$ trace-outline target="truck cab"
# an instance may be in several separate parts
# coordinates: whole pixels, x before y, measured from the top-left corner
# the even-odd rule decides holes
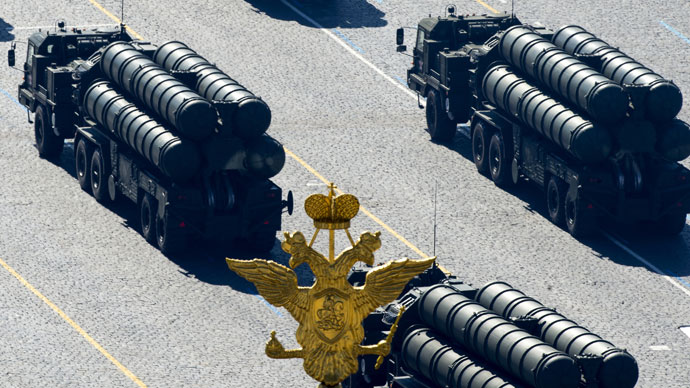
[[[24,77],[18,88],[18,101],[30,111],[35,113],[34,125],[36,142],[40,156],[48,159],[58,157],[62,151],[64,139],[75,137],[75,117],[74,112],[78,107],[78,102],[73,99],[73,84],[77,82],[73,77],[75,68],[82,59],[90,56],[99,48],[117,40],[132,41],[131,37],[121,27],[108,29],[86,30],[75,28],[66,29],[63,21],[59,22],[55,30],[38,31],[30,36],[27,43],[26,57],[23,64]],[[14,61],[14,50],[7,56],[11,65]]]
[[[415,45],[412,50],[413,65],[407,72],[407,81],[410,88],[426,99],[426,107],[427,129],[433,141],[441,142],[448,141],[454,136],[457,124],[466,122],[470,119],[472,106],[476,99],[471,92],[469,70],[477,66],[473,59],[473,52],[484,49],[485,42],[497,32],[521,23],[518,19],[509,15],[492,16],[484,15],[455,15],[453,9],[448,9],[448,16],[424,18],[419,22],[416,33]]]

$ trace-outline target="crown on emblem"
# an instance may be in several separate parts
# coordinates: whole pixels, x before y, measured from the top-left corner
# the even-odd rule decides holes
[[[314,226],[319,229],[336,230],[350,228],[350,220],[356,216],[359,210],[360,205],[358,200],[354,195],[346,194],[335,196],[335,186],[332,182],[329,186],[329,192],[328,196],[321,194],[314,194],[308,197],[305,202],[305,210],[308,216],[314,220]]]

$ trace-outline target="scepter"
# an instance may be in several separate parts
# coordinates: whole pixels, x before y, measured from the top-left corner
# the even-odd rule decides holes
[[[390,345],[392,341],[394,335],[398,327],[398,324],[401,317],[405,310],[405,306],[403,305],[400,309],[396,319],[393,325],[392,325],[388,335],[386,339],[386,342]],[[378,370],[384,360],[384,356],[379,355],[379,357],[378,357],[375,365],[375,369]]]

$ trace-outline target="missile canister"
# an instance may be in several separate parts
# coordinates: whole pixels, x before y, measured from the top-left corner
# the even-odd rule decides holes
[[[420,373],[429,380],[441,387],[464,388],[515,388],[520,387],[509,382],[473,361],[470,356],[458,349],[450,346],[441,338],[440,338],[429,328],[417,326],[412,326],[406,331],[401,347],[401,355],[404,362],[411,370]]]
[[[197,53],[180,41],[170,41],[160,46],[155,52],[153,56],[154,61],[168,70],[191,71],[197,74],[195,85],[188,85],[194,88],[207,99],[211,100],[235,102],[237,106],[230,120],[230,125],[233,134],[243,138],[249,138],[261,135],[268,129],[271,119],[271,113],[267,104]]]
[[[484,95],[489,101],[517,118],[582,161],[588,163],[594,163],[602,161],[610,154],[612,147],[611,134],[607,129],[594,124],[547,95],[512,72],[508,65],[497,65],[488,70],[482,82],[482,90]]]
[[[504,282],[494,282],[486,285],[477,292],[476,299],[482,306],[490,309],[507,318],[521,316],[537,318],[540,329],[542,340],[571,355],[579,355],[592,354],[603,357],[602,363],[597,372],[597,378],[602,388],[633,388],[638,378],[638,367],[634,358],[627,352],[616,347],[612,344],[551,309],[545,307],[539,302]]]
[[[207,137],[214,131],[217,121],[217,114],[211,103],[200,96],[127,42],[114,42],[106,47],[101,57],[101,67],[103,71],[111,80],[141,101],[147,106],[175,127],[180,134],[191,139],[198,140]]]
[[[661,121],[673,119],[679,112],[682,106],[682,95],[679,88],[672,82],[667,80],[628,56],[579,26],[569,25],[560,28],[553,36],[552,40],[554,44],[569,53],[601,56],[601,65],[599,70],[607,77],[622,85],[626,84],[649,85],[650,89],[645,99],[645,109],[646,117],[654,121]]]
[[[424,322],[447,336],[462,346],[481,356],[490,362],[500,366],[509,373],[538,388],[577,388],[580,381],[580,371],[574,359],[517,327],[502,317],[467,298],[449,286],[441,284],[432,287],[421,296],[418,303],[419,315]]]
[[[625,117],[629,102],[629,98],[622,87],[597,71],[561,49],[526,26],[513,26],[505,31],[499,42],[499,51],[503,58],[510,63],[545,85],[558,94],[588,113],[593,120],[608,124],[620,121]]]
[[[201,164],[201,158],[195,144],[185,139],[181,139],[138,108],[115,89],[109,81],[97,81],[88,88],[84,95],[83,105],[88,115],[115,135],[155,166],[168,177],[177,182],[182,182],[186,181],[196,174]]]
[[[285,152],[282,146],[278,141],[267,135],[264,134],[256,138],[250,140],[246,142],[247,149],[244,164],[246,169],[258,177],[269,178],[277,174],[283,168],[285,161]]]
[[[684,159],[690,156],[690,128],[688,124],[678,119],[674,119],[669,122],[658,123],[657,128],[657,136],[658,140],[656,144],[656,150],[668,160],[679,161]]]

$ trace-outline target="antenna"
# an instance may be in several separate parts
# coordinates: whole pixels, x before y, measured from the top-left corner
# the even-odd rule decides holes
[[[121,24],[124,24],[124,0],[121,0],[121,19],[120,17]]]
[[[436,219],[437,213],[437,181],[435,181],[434,192],[434,215],[433,236],[433,256],[436,256],[436,250],[437,230],[437,223]]]
[[[514,9],[514,0],[511,0],[511,18],[515,19],[514,18],[515,16]]]

